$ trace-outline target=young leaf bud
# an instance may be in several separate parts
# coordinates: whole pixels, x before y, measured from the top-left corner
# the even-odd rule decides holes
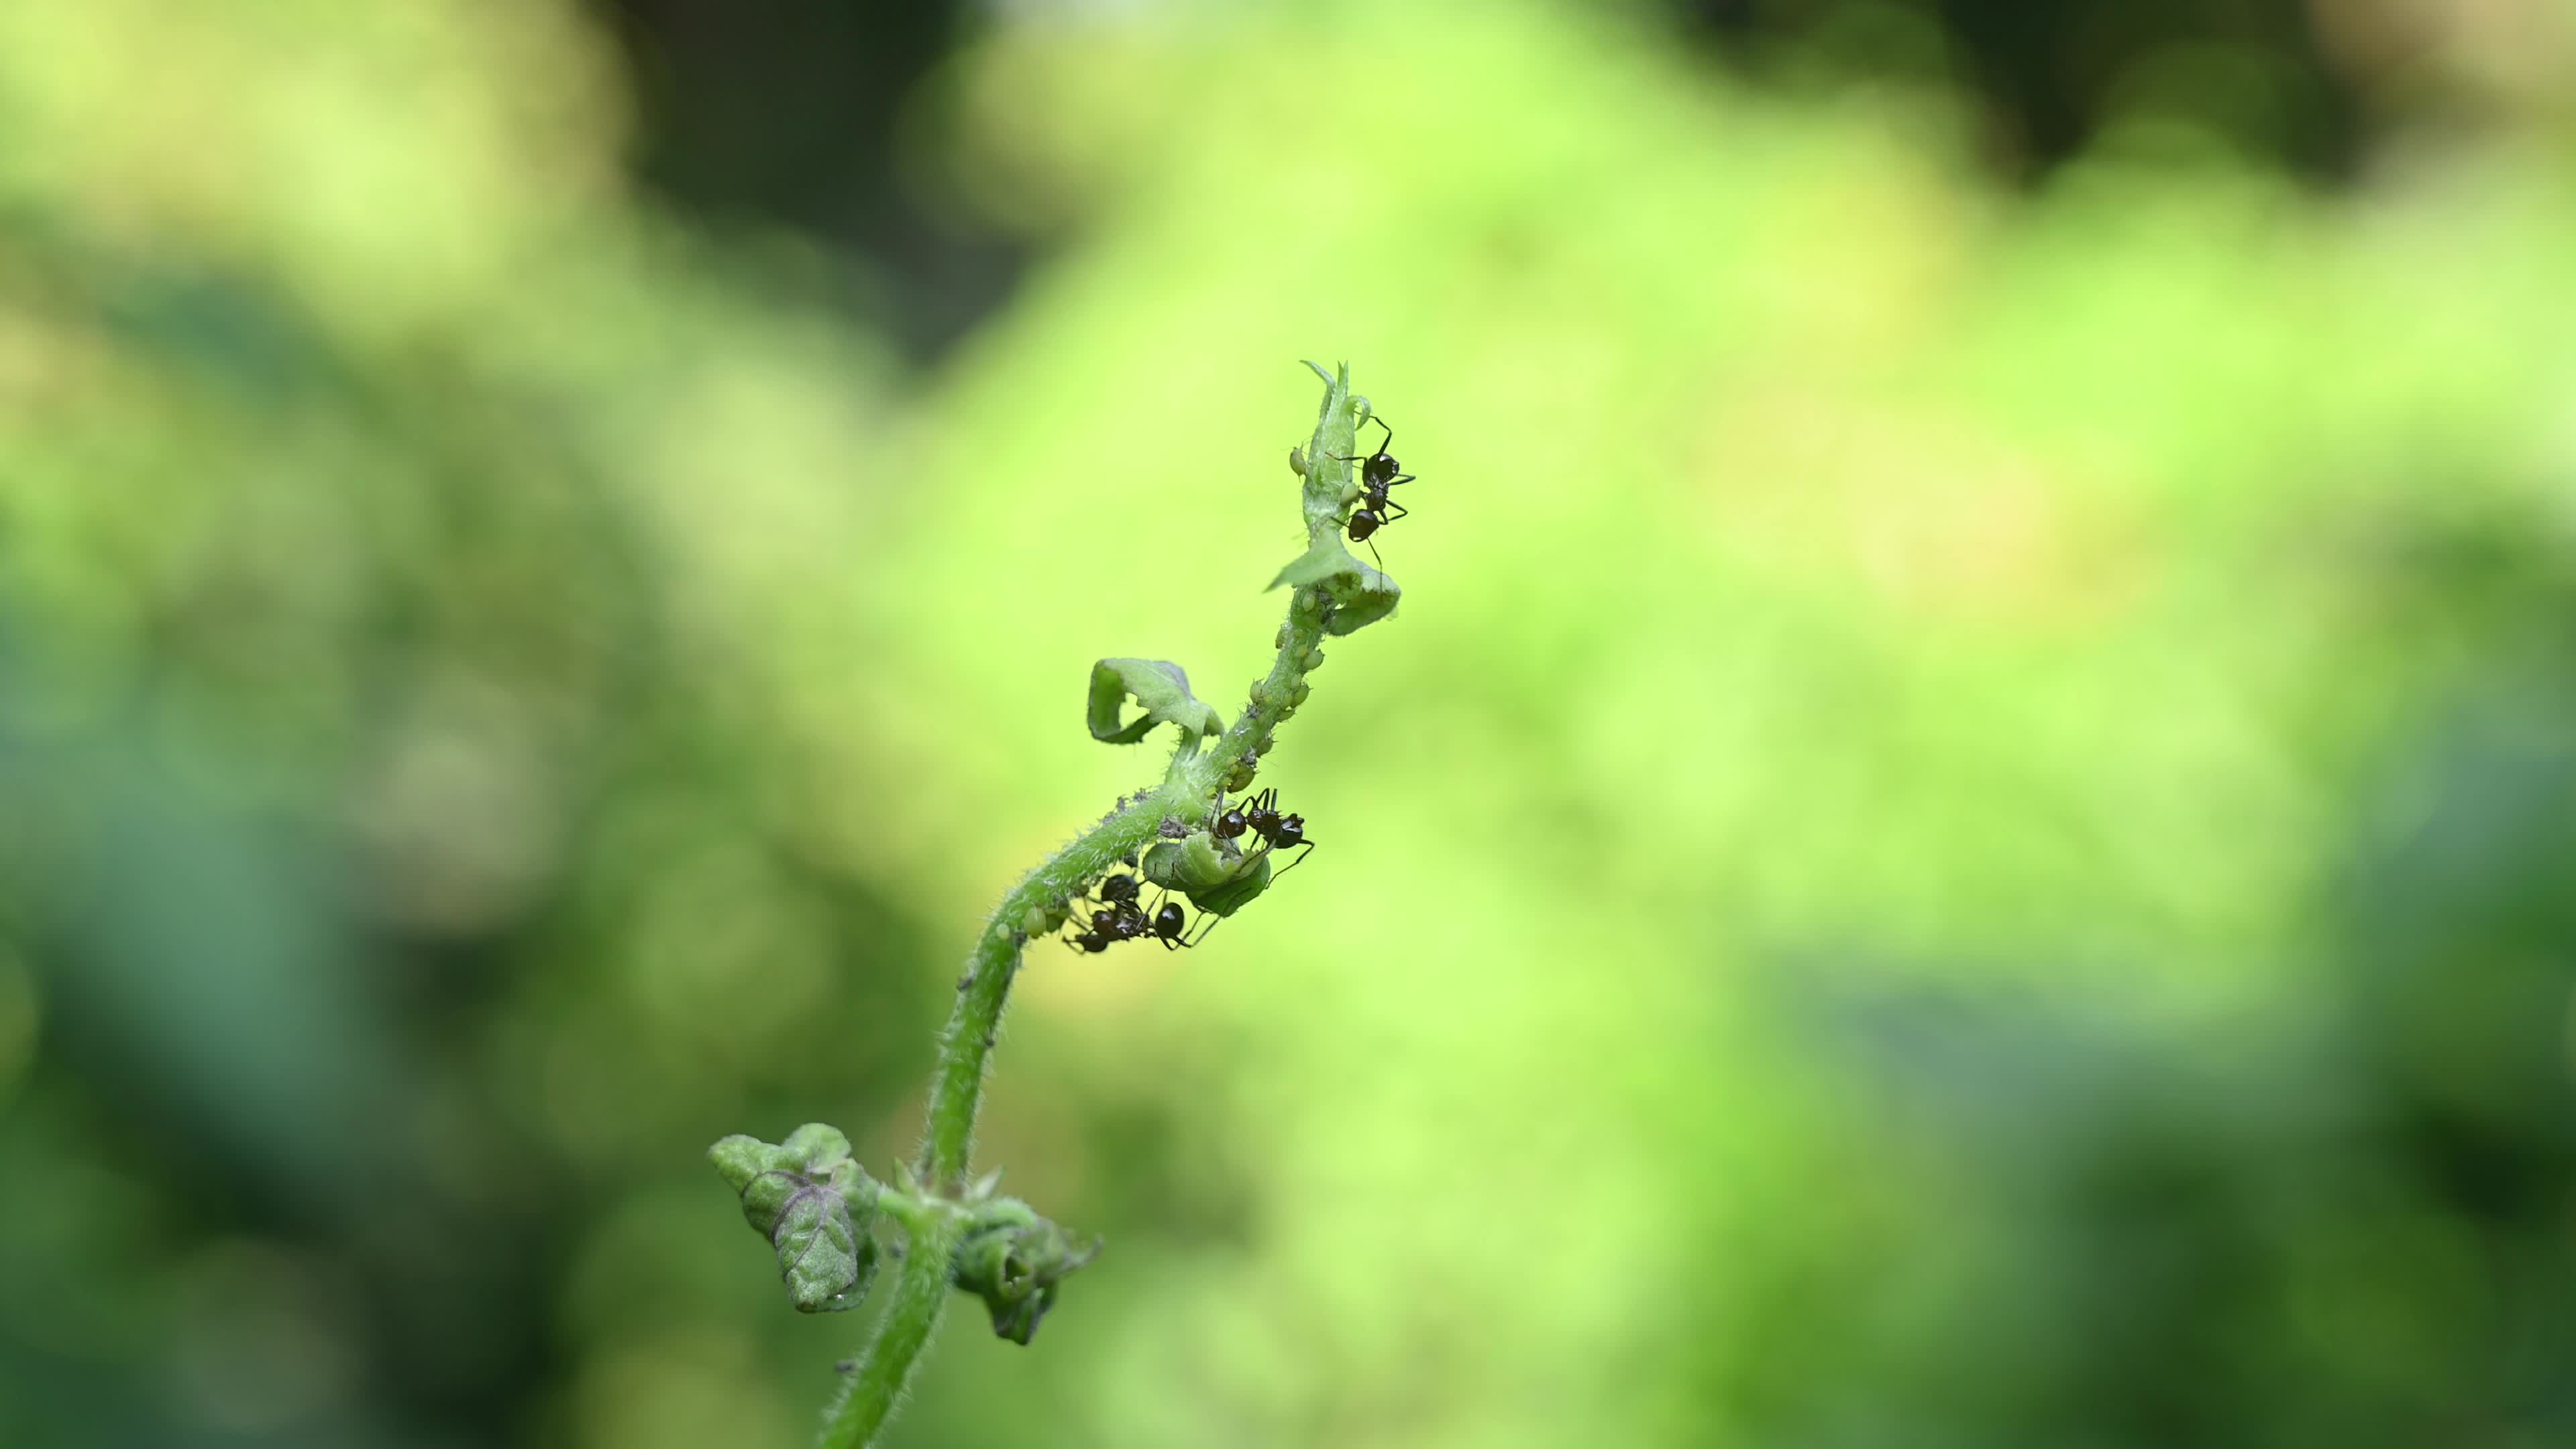
[[[1017,1199],[997,1198],[978,1204],[951,1258],[951,1279],[959,1289],[983,1298],[998,1336],[1023,1345],[1030,1343],[1042,1317],[1056,1302],[1059,1281],[1086,1264],[1097,1252],[1097,1244],[1077,1248],[1061,1227],[1042,1218]]]
[[[710,1161],[738,1194],[747,1224],[771,1242],[792,1304],[803,1312],[840,1311],[857,1305],[874,1271],[877,1245],[867,1232],[877,1210],[878,1186],[850,1156],[846,1136],[825,1124],[806,1124],[776,1146],[739,1133],[721,1140],[708,1150]]]

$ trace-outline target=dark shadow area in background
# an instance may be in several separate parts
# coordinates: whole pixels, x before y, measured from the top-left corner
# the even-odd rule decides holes
[[[1987,159],[2013,180],[2032,184],[2085,149],[2122,102],[2151,86],[2155,104],[2185,110],[2248,152],[2315,182],[2349,177],[2373,130],[2368,96],[2335,69],[2318,34],[2311,0],[1915,0],[1888,0],[1884,8],[1913,14],[1938,29],[1950,68],[1981,103]],[[1788,47],[1819,45],[1830,67],[1864,73],[1903,60],[1872,47],[1866,9],[1825,0],[1673,0],[1730,57],[1759,75],[1764,62]],[[2242,64],[2204,73],[2205,85],[2173,61],[2208,60],[2229,54]]]
[[[2463,647],[2457,681],[2356,792],[2343,843],[2319,887],[2310,979],[2276,1006],[2215,1027],[2139,1011],[2092,986],[2026,992],[1888,987],[1884,952],[1834,950],[1785,962],[1775,1009],[1827,1060],[1868,1085],[1841,1152],[1862,1155],[1871,1191],[1819,1208],[1829,1243],[1750,1282],[1725,1332],[1683,1331],[1699,1344],[1771,1343],[1765,1354],[1698,1365],[1710,1419],[1773,1446],[2071,1444],[2140,1449],[2179,1444],[2383,1446],[2576,1443],[2576,1126],[2576,751],[2564,726],[2576,713],[2576,575],[2536,524],[2463,526],[2393,520],[2375,565],[2398,630],[2436,629]],[[1920,1231],[1930,1219],[1966,1225],[1941,1238]]]
[[[789,228],[833,255],[836,299],[888,333],[916,365],[929,363],[1009,300],[1039,245],[929,206],[902,181],[903,109],[923,80],[970,37],[979,8],[954,1],[891,5],[878,0],[588,0],[622,52],[640,123],[634,165],[642,181],[704,224]],[[2206,84],[2167,63],[2154,100],[2184,110],[2246,150],[2316,182],[2349,176],[2372,130],[2371,99],[2329,65],[2306,0],[1895,0],[1936,28],[1956,79],[1978,98],[1988,159],[2015,182],[2033,184],[2082,150],[2142,76],[2177,57],[2233,56]],[[1752,78],[1793,52],[1852,75],[1919,70],[1922,58],[1873,47],[1866,10],[1826,0],[1666,0],[1686,31]]]
[[[622,54],[641,132],[632,158],[639,178],[702,223],[788,228],[827,247],[841,263],[832,278],[836,299],[884,330],[914,363],[927,363],[1009,300],[1031,257],[1028,243],[998,230],[971,229],[957,216],[932,211],[900,178],[902,111],[921,81],[965,40],[971,7],[955,3],[884,3],[880,0],[588,0]]]

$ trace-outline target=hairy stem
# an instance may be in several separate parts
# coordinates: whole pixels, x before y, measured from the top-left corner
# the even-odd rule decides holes
[[[966,1177],[983,1083],[1007,998],[1034,924],[1047,920],[1109,870],[1156,840],[1166,820],[1193,828],[1210,818],[1219,789],[1247,789],[1259,757],[1268,752],[1278,726],[1303,699],[1306,676],[1321,663],[1327,601],[1319,588],[1300,587],[1293,593],[1273,664],[1238,717],[1206,748],[1194,737],[1181,744],[1161,786],[1123,805],[1032,870],[997,905],[968,961],[941,1043],[916,1171],[926,1195],[954,1194]],[[954,1215],[934,1205],[906,1224],[909,1246],[895,1295],[843,1392],[827,1412],[822,1449],[860,1449],[887,1423],[945,1307],[958,1226]],[[1303,510],[1311,546],[1337,537],[1351,492],[1348,456],[1354,452],[1356,419],[1345,374],[1331,379],[1319,420],[1304,454]]]
[[[1205,800],[1194,811],[1167,786],[1115,812],[1042,863],[1005,896],[991,916],[969,962],[941,1042],[917,1172],[932,1191],[954,1190],[966,1172],[984,1075],[1008,992],[1025,950],[1029,914],[1076,895],[1111,867],[1155,840],[1159,822],[1168,815],[1195,822],[1208,814]]]
[[[950,1258],[960,1225],[953,1213],[933,1209],[908,1223],[908,1248],[891,1301],[873,1337],[827,1411],[820,1449],[857,1449],[871,1442],[892,1416],[939,1321],[951,1292]]]

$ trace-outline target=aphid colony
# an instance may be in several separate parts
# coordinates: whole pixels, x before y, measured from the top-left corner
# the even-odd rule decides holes
[[[1301,863],[1313,844],[1305,835],[1302,816],[1278,811],[1276,789],[1267,789],[1240,805],[1221,808],[1205,830],[1159,843],[1143,858],[1140,875],[1112,874],[1075,904],[1080,915],[1068,915],[1068,924],[1080,928],[1065,938],[1068,947],[1095,954],[1120,941],[1153,939],[1170,949],[1195,947],[1216,922],[1262,891],[1273,878],[1270,857],[1280,849],[1296,849],[1297,855],[1278,874]],[[1193,936],[1183,907],[1169,897],[1177,889],[1201,907]],[[1162,895],[1149,915],[1141,900],[1147,880],[1161,888]],[[1248,852],[1237,843],[1249,833],[1259,843]]]

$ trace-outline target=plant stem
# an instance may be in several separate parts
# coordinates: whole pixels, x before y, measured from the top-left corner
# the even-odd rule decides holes
[[[972,954],[942,1038],[916,1171],[928,1201],[907,1227],[908,1249],[895,1294],[860,1361],[827,1414],[821,1449],[857,1449],[871,1442],[892,1413],[946,1306],[959,1219],[937,1199],[963,1186],[986,1069],[1007,998],[1032,928],[1116,865],[1158,839],[1165,820],[1196,827],[1211,817],[1220,787],[1247,788],[1256,761],[1302,696],[1307,675],[1321,663],[1325,598],[1317,588],[1295,589],[1270,672],[1253,687],[1250,703],[1208,749],[1194,737],[1182,743],[1160,787],[1122,806],[1032,870],[995,908]],[[1356,426],[1345,373],[1331,383],[1305,456],[1303,507],[1311,545],[1337,536],[1351,491],[1347,458],[1354,450]]]
[[[897,1407],[951,1294],[950,1260],[959,1230],[958,1216],[941,1208],[920,1214],[909,1223],[907,1251],[892,1300],[854,1371],[846,1376],[841,1391],[826,1413],[820,1449],[857,1449],[872,1442]]]
[[[1177,792],[1170,784],[1115,812],[1030,872],[996,907],[971,958],[943,1035],[917,1170],[927,1191],[953,1190],[965,1175],[986,1066],[1010,986],[1024,952],[1029,914],[1075,896],[1114,865],[1156,839],[1160,820],[1169,814],[1194,823],[1207,814],[1207,802],[1169,798]]]

